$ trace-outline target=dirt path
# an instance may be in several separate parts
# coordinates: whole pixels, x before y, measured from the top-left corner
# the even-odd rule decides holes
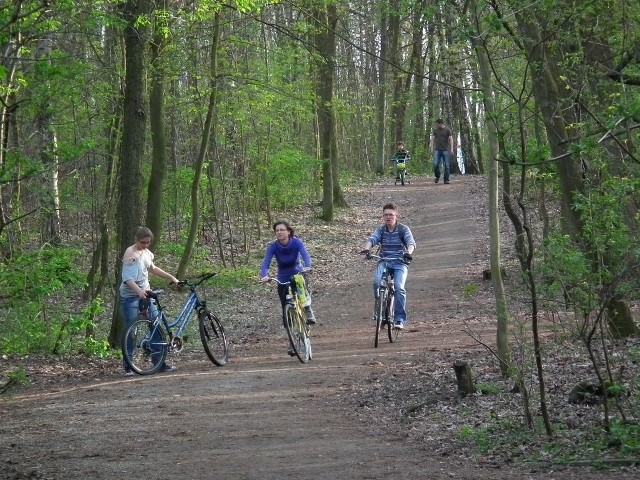
[[[474,305],[461,294],[461,272],[481,267],[474,265],[472,252],[486,245],[486,238],[476,222],[477,213],[461,200],[473,198],[474,181],[455,176],[450,185],[434,184],[429,178],[416,179],[406,188],[390,185],[372,192],[377,209],[371,213],[372,222],[378,222],[384,202],[393,201],[399,205],[405,221],[411,226],[418,243],[408,286],[411,325],[395,344],[383,343],[379,349],[372,348],[373,330],[370,319],[372,264],[362,264],[357,273],[320,288],[314,300],[320,323],[314,330],[314,360],[306,366],[286,356],[284,340],[236,347],[231,363],[223,368],[213,368],[204,360],[196,362],[177,361],[179,372],[127,379],[112,376],[111,381],[91,381],[63,390],[22,395],[0,401],[0,472],[2,478],[91,479],[135,478],[164,479],[180,477],[190,479],[414,479],[419,478],[446,479],[508,478],[509,470],[481,469],[476,463],[437,457],[385,431],[384,419],[362,422],[344,413],[350,406],[346,396],[355,380],[376,369],[393,368],[407,359],[426,355],[429,350],[471,348],[474,342],[460,331],[460,320],[476,314]],[[363,244],[365,236],[353,240],[354,253]],[[340,298],[349,306],[337,305]]]

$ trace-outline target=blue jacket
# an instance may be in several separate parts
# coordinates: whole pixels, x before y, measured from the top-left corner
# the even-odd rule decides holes
[[[288,282],[293,275],[301,272],[303,268],[300,259],[304,263],[304,267],[309,268],[312,266],[311,259],[302,241],[296,237],[289,239],[288,245],[284,246],[277,240],[273,242],[268,246],[261,270],[261,277],[266,277],[272,260],[275,256],[278,268],[277,279],[282,282]]]

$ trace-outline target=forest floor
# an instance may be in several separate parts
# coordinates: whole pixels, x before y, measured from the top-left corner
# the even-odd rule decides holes
[[[278,311],[278,301],[274,288],[235,289],[233,306],[224,298],[209,302],[225,323],[231,343],[231,362],[219,368],[209,362],[196,338],[170,360],[177,372],[124,378],[118,359],[0,358],[0,378],[20,367],[32,382],[0,397],[0,478],[67,479],[168,478],[209,479],[476,479],[537,478],[558,479],[639,478],[638,460],[614,454],[609,462],[597,462],[605,471],[589,466],[589,460],[603,459],[588,447],[589,425],[596,425],[601,412],[601,405],[567,405],[567,394],[577,381],[590,379],[588,365],[567,348],[552,351],[558,331],[549,328],[544,339],[549,346],[548,383],[550,410],[560,434],[554,442],[546,441],[541,423],[535,432],[523,434],[522,395],[511,391],[512,383],[502,380],[496,360],[487,348],[495,344],[494,302],[490,282],[483,280],[482,271],[489,266],[485,177],[453,176],[450,185],[435,184],[431,177],[412,177],[410,186],[393,186],[393,179],[349,193],[349,208],[338,210],[336,221],[329,225],[317,220],[318,206],[292,211],[291,220],[314,258],[314,309],[319,322],[312,332],[314,359],[305,365],[286,355],[287,346]],[[393,344],[383,341],[377,349],[373,347],[372,280],[374,265],[357,255],[370,232],[381,222],[382,205],[391,200],[399,206],[402,221],[411,227],[418,244],[407,282],[410,324]],[[477,384],[493,386],[493,393],[459,397],[453,365],[457,360],[470,363]],[[576,461],[560,462],[552,446]],[[533,414],[538,419],[538,405],[533,401]]]

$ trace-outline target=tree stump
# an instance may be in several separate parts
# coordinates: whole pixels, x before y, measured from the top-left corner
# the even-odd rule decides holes
[[[453,366],[456,375],[458,390],[458,395],[464,396],[476,393],[476,389],[471,370],[471,366],[467,362],[463,361],[456,361]]]

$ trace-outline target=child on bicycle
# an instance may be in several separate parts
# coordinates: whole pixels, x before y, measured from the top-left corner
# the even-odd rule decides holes
[[[180,283],[177,279],[154,264],[154,255],[148,248],[154,237],[150,229],[146,227],[139,227],[135,234],[135,243],[126,249],[122,259],[123,263],[122,270],[122,281],[119,288],[120,300],[124,316],[124,331],[126,332],[129,327],[139,316],[142,304],[145,308],[149,308],[152,317],[157,308],[154,302],[150,302],[146,292],[150,290],[149,273],[153,274],[166,279],[175,284]],[[127,362],[123,359],[123,366],[126,376],[132,376],[133,372]],[[174,371],[175,367],[166,364],[161,366],[159,371],[164,372]]]
[[[398,222],[398,207],[391,202],[383,206],[383,216],[384,224],[376,229],[368,239],[361,253],[368,256],[372,247],[380,244],[382,257],[398,259],[386,262],[379,262],[375,273],[373,286],[375,297],[385,266],[394,277],[395,291],[395,323],[394,328],[402,330],[407,322],[406,305],[406,292],[405,287],[408,271],[408,264],[412,259],[412,254],[416,246],[415,240],[409,227]]]
[[[406,170],[406,162],[411,158],[410,153],[405,147],[403,141],[397,141],[397,149],[392,160],[394,164],[394,169],[396,177],[396,180],[400,180],[400,173],[398,169],[398,163],[404,164]]]
[[[275,257],[278,269],[277,277],[279,282],[289,282],[294,275],[311,270],[312,264],[311,259],[302,240],[294,236],[294,230],[288,222],[280,219],[273,224],[273,229],[275,234],[276,240],[268,246],[262,266],[260,276],[263,283],[269,280],[268,272],[272,259]],[[288,288],[287,285],[278,285],[278,294],[284,311],[284,307]],[[316,324],[315,316],[311,307],[307,306],[305,309],[308,324]],[[304,269],[301,263],[301,259],[304,264]]]

